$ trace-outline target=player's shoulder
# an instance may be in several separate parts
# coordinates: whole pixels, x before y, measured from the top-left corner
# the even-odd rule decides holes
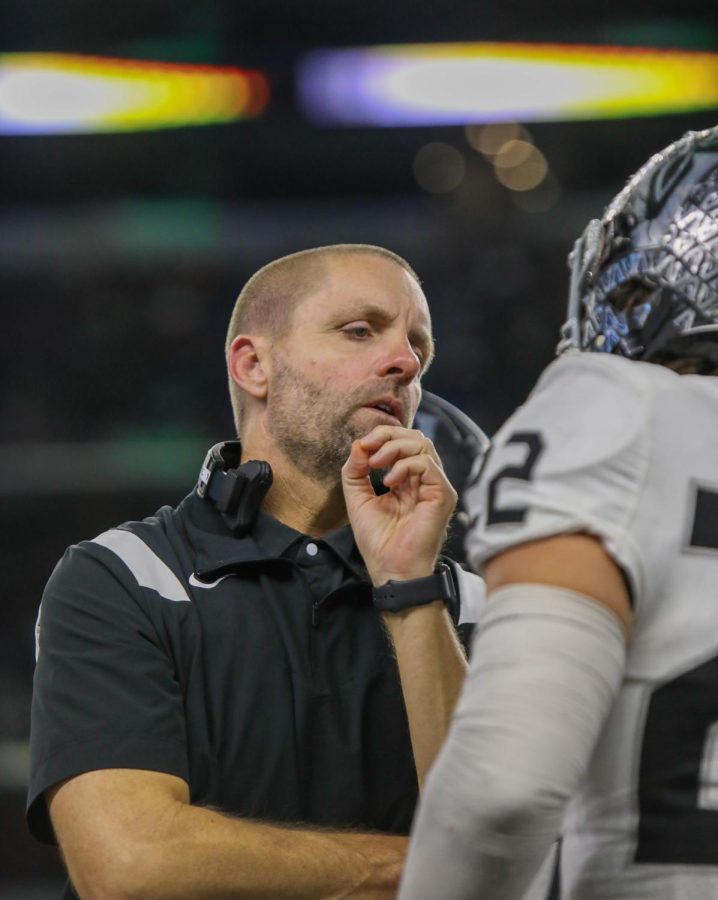
[[[608,547],[621,546],[620,564],[630,571],[633,583],[641,582],[641,567],[629,529],[639,503],[653,444],[653,373],[643,364],[616,357],[576,352],[560,357],[545,370],[525,404],[516,411],[494,437],[490,456],[470,497],[472,528],[466,551],[477,569],[491,556],[522,543],[565,533],[584,532],[598,536]]]
[[[688,396],[708,394],[712,398],[718,391],[718,378],[682,375],[663,365],[629,359],[609,354],[570,351],[554,361],[545,369],[526,403],[550,422],[552,417],[573,416],[574,433],[583,430],[588,434],[601,432],[612,440],[619,435],[637,434],[640,429],[651,429],[651,423],[673,418],[688,403],[694,402]]]
[[[579,459],[585,466],[609,457],[644,439],[654,403],[653,373],[649,370],[660,368],[607,355],[570,352],[551,363],[544,371],[526,401],[504,424],[492,442],[494,455],[499,454],[503,445],[512,441],[512,436],[536,433],[550,451],[545,456],[560,468],[573,468]]]
[[[570,351],[555,359],[542,373],[531,396],[547,392],[560,392],[567,396],[576,396],[579,400],[592,398],[601,391],[625,402],[644,402],[655,390],[673,382],[677,375],[664,367],[609,354]]]

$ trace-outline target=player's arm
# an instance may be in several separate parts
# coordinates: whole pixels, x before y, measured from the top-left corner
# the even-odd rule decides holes
[[[128,769],[109,769],[88,772],[65,781],[47,792],[51,819],[72,881],[80,898],[112,898],[116,900],[159,900],[279,897],[310,898],[362,898],[376,900],[395,896],[407,841],[406,837],[293,829],[232,818],[214,810],[190,805],[187,784],[177,777],[161,773]]]
[[[486,564],[484,572],[489,599],[499,589],[514,584],[531,584],[552,585],[582,594],[604,606],[613,613],[627,632],[630,628],[632,617],[631,601],[622,572],[598,539],[586,534],[566,534],[522,544],[497,555]]]
[[[506,899],[522,897],[559,832],[565,806],[584,773],[599,734],[620,686],[625,656],[625,637],[631,621],[630,600],[621,571],[596,538],[577,533],[524,544],[494,556],[485,569],[490,601],[474,646],[471,669],[447,743],[429,778],[414,833],[399,897],[414,900],[477,898]]]
[[[419,431],[396,427],[380,426],[353,444],[351,454],[343,469],[343,488],[350,520],[359,548],[375,587],[390,581],[407,581],[431,576],[444,541],[448,522],[456,502],[456,493],[447,479],[433,444]],[[382,615],[394,646],[409,724],[412,746],[420,788],[444,740],[466,671],[466,659],[443,601],[436,602]],[[369,477],[370,469],[388,469],[384,483],[391,490],[379,496],[374,493]]]

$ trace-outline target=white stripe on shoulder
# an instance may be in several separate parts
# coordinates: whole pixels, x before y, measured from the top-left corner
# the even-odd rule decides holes
[[[151,550],[149,546],[136,535],[123,529],[112,529],[95,537],[91,541],[107,548],[120,558],[130,570],[140,586],[153,589],[164,598],[177,602],[192,602],[188,592],[170,568]]]

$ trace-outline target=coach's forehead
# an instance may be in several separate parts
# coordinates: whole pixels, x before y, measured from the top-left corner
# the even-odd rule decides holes
[[[318,263],[319,267],[308,269],[307,276],[295,314],[301,318],[313,311],[335,312],[344,306],[348,313],[354,308],[359,309],[370,306],[380,306],[395,314],[405,313],[427,330],[431,331],[431,319],[428,305],[422,289],[414,276],[398,262],[390,257],[366,252],[342,251],[318,255],[307,262]]]

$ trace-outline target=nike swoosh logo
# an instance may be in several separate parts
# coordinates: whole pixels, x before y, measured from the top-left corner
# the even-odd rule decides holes
[[[226,574],[211,582],[206,582],[199,579],[193,571],[188,578],[190,586],[208,589],[216,586],[225,579],[231,577],[232,573]]]

